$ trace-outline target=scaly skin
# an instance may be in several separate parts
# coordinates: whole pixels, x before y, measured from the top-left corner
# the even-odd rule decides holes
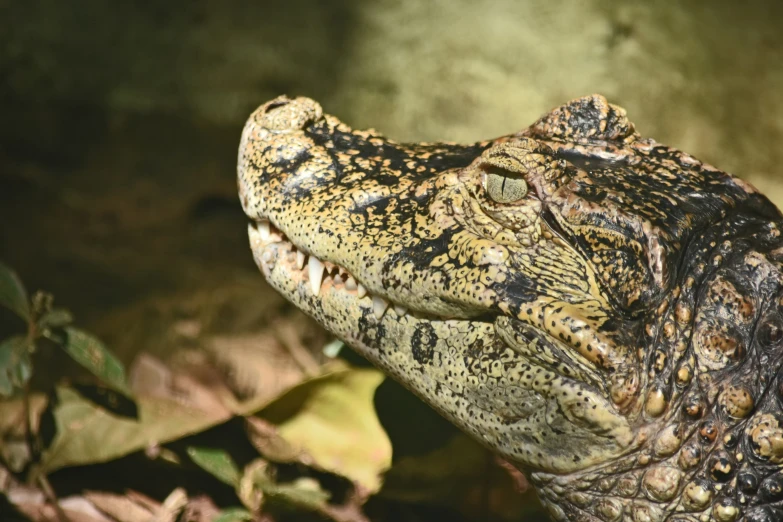
[[[783,521],[783,378],[780,373],[783,344],[783,246],[780,211],[747,184],[684,153],[638,136],[622,109],[594,96],[571,101],[517,134],[477,144],[398,144],[370,131],[353,131],[308,98],[278,98],[257,109],[246,123],[239,151],[239,190],[243,208],[251,219],[250,238],[255,261],[274,288],[469,434],[526,472],[555,520],[602,521],[616,520]]]

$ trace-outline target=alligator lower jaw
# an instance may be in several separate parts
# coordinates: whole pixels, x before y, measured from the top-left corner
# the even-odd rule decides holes
[[[370,293],[360,281],[343,267],[316,257],[301,250],[267,219],[259,219],[249,224],[248,231],[251,247],[257,264],[267,279],[272,281],[272,273],[276,265],[280,265],[287,277],[298,284],[307,288],[314,297],[324,296],[329,292],[342,292],[356,300],[359,306],[370,306],[377,320],[383,320],[390,308],[399,319],[410,315],[420,319],[447,319],[442,317],[411,311],[401,305],[389,301],[383,297]]]

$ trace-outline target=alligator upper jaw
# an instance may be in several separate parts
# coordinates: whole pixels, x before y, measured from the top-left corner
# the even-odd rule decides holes
[[[448,319],[435,314],[413,311],[400,304],[392,302],[382,296],[371,293],[356,277],[343,267],[304,251],[287,238],[283,232],[265,218],[259,218],[252,221],[248,227],[249,240],[256,264],[271,284],[282,292],[281,284],[286,280],[295,283],[300,294],[308,294],[313,302],[333,292],[340,292],[346,299],[355,301],[356,308],[370,310],[379,322],[391,311],[397,319],[410,315],[423,319]]]

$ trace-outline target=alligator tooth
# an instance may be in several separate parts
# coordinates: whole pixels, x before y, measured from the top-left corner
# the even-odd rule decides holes
[[[382,298],[377,296],[372,297],[373,310],[375,315],[378,320],[380,320],[389,306],[389,304],[386,300]]]
[[[401,317],[407,314],[408,312],[407,308],[404,307],[399,305],[394,305],[394,309],[396,314],[400,317]]]
[[[296,264],[299,270],[303,270],[307,257],[302,251],[297,250],[296,255]]]
[[[343,279],[342,274],[339,273],[333,276],[334,285],[342,284],[343,283]]]
[[[269,220],[264,219],[257,221],[257,228],[260,234],[262,240],[268,240],[271,233],[271,229]]]
[[[345,282],[345,286],[347,290],[355,290],[357,289],[357,285],[356,281],[352,276],[348,275],[346,280]]]
[[[324,273],[324,265],[319,259],[311,255],[309,258],[308,263],[309,277],[312,291],[315,295],[319,294],[320,289]]]
[[[362,298],[367,295],[367,291],[365,287],[360,283],[358,283],[357,289],[357,293],[359,298]]]

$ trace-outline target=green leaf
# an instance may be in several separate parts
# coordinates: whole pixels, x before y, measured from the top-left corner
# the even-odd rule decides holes
[[[32,375],[32,364],[30,356],[33,347],[32,342],[25,336],[20,336],[11,337],[0,342],[0,396],[4,397],[8,397],[12,395],[15,388],[21,388],[26,384]]]
[[[23,284],[17,275],[11,268],[0,262],[0,305],[9,309],[25,320],[29,321],[30,317],[30,306],[28,296]]]
[[[10,397],[14,391],[14,387],[10,379],[10,376],[4,371],[0,371],[0,397]],[[0,357],[4,356],[0,352]]]
[[[73,316],[68,310],[57,308],[47,312],[39,319],[38,326],[40,329],[51,328],[61,328],[70,324],[73,320]]]
[[[274,490],[268,492],[271,500],[278,501],[295,507],[313,510],[319,510],[325,507],[330,497],[330,493],[322,489],[319,483],[315,479],[307,477],[303,477],[289,483],[283,483],[277,484]]]
[[[186,451],[194,463],[218,479],[227,484],[236,487],[240,478],[240,470],[228,453],[220,449],[199,447],[188,447]]]
[[[298,461],[345,477],[359,484],[369,492],[376,492],[381,486],[381,474],[391,466],[392,447],[389,440],[375,413],[373,401],[375,391],[385,377],[375,369],[363,368],[339,371],[309,380],[293,388],[262,410],[259,416],[277,425],[277,435],[287,442],[296,452]]]
[[[243,508],[237,507],[223,509],[214,520],[214,522],[244,522],[253,520],[253,516],[250,512]]]
[[[65,328],[66,336],[64,340],[63,347],[72,358],[100,379],[109,386],[122,393],[130,395],[123,365],[103,344],[100,340],[81,330],[71,327]]]
[[[71,388],[58,386],[54,416],[57,429],[55,439],[45,452],[42,461],[42,471],[46,473],[69,466],[107,462],[147,447],[159,445],[197,433],[228,420],[233,415],[226,409],[218,409],[207,406],[196,407],[180,398],[137,395],[135,399],[139,409],[138,419],[119,417],[96,405]]]

